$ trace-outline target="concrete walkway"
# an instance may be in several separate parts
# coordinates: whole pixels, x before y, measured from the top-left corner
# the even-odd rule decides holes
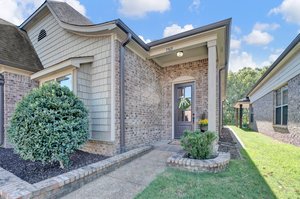
[[[103,199],[101,198],[110,199],[129,199],[133,198],[140,192],[149,185],[150,182],[154,180],[157,175],[163,172],[166,168],[166,161],[172,154],[181,150],[180,146],[163,143],[157,143],[154,149],[141,157],[136,159],[112,172],[99,178],[98,179],[83,186],[79,189],[63,197],[65,199]]]

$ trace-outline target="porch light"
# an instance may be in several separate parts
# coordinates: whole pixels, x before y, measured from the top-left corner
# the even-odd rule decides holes
[[[178,53],[177,51],[177,57],[182,57],[183,55],[183,51],[179,51]]]

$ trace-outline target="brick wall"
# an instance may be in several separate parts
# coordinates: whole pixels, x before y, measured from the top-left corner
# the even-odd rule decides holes
[[[250,124],[250,127],[255,130],[262,133],[284,142],[289,143],[300,146],[300,74],[294,78],[288,81],[288,123],[287,128],[282,127],[273,125],[275,101],[275,92],[272,91],[256,101],[252,104],[254,116],[254,122]]]
[[[30,79],[30,78],[31,77],[22,75],[5,72],[3,73],[5,81],[4,88],[4,120],[5,136],[5,140],[4,147],[10,147],[10,146],[7,139],[6,132],[7,128],[9,124],[9,120],[11,117],[15,109],[16,105],[16,103],[20,101],[24,95],[28,93],[31,90],[36,87],[38,87],[38,82]]]
[[[208,59],[200,60],[171,66],[162,68],[152,61],[143,59],[127,48],[125,48],[125,135],[126,149],[130,149],[138,146],[152,143],[158,140],[168,140],[172,139],[172,87],[176,79],[184,76],[188,76],[194,79],[196,92],[195,101],[196,116],[195,123],[195,127],[198,127],[197,122],[205,112],[207,118],[208,102]],[[120,104],[119,93],[119,51],[120,43],[116,41],[115,92],[115,141],[116,151],[119,151],[120,137],[120,112],[119,108]]]
[[[296,145],[300,146],[300,74],[288,81],[288,130],[290,134],[289,141],[290,142]]]
[[[192,77],[194,79],[195,83],[196,96],[195,97],[195,122],[197,122],[201,117],[204,112],[207,118],[208,102],[208,59],[205,59],[197,61],[191,62],[176,65],[163,68],[162,87],[163,85],[163,122],[164,130],[165,134],[162,136],[166,139],[172,139],[172,97],[173,99],[172,88],[173,82],[178,78],[184,76]]]
[[[161,139],[161,136],[164,134],[162,126],[162,89],[160,81],[162,74],[162,68],[152,61],[144,60],[127,48],[125,48],[125,120],[125,139],[126,149],[130,149],[139,146],[139,145],[150,144]]]

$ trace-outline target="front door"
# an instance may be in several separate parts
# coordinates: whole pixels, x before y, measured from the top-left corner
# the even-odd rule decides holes
[[[175,115],[174,116],[175,121],[174,122],[174,137],[175,139],[179,139],[183,134],[185,130],[193,130],[193,124],[194,116],[193,112],[194,102],[194,83],[185,83],[183,84],[179,84],[175,85],[174,100],[175,103],[174,110]],[[179,104],[181,100],[189,101],[192,104],[188,107],[180,107]]]

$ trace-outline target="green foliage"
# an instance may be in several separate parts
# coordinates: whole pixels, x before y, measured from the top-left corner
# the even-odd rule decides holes
[[[178,106],[179,109],[184,110],[188,109],[191,105],[191,101],[189,99],[182,96],[180,99]]]
[[[224,123],[227,124],[234,124],[234,109],[233,107],[236,102],[240,99],[244,98],[249,91],[263,74],[264,74],[268,67],[260,68],[255,68],[255,69],[248,67],[246,67],[241,69],[237,72],[229,72],[227,82],[227,92],[226,99],[224,103]],[[247,109],[244,109],[243,119],[243,123],[247,124],[249,120],[249,113]]]
[[[38,161],[45,163],[56,161],[59,161],[62,168],[69,163],[69,155],[85,143],[88,137],[88,112],[83,103],[66,87],[62,87],[57,83],[48,83],[50,84],[45,84],[39,88],[33,90],[18,103],[15,111],[11,119],[8,131],[9,138],[11,142],[15,147],[16,152],[23,158],[27,160]]]
[[[183,137],[181,139],[181,145],[186,152],[187,152],[190,157],[197,159],[205,159],[209,158],[212,154],[212,145],[213,141],[217,139],[217,134],[214,132],[207,131],[203,133],[201,133],[198,129],[194,132],[186,130],[184,133]]]

